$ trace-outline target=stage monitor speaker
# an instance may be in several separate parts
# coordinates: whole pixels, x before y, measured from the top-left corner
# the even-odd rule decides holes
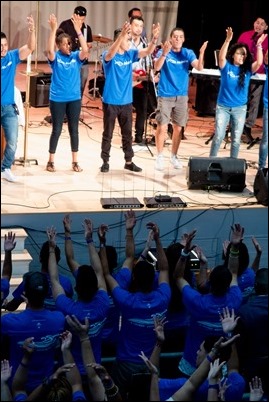
[[[51,73],[44,73],[34,76],[30,76],[30,88],[29,99],[30,105],[37,108],[40,107],[45,107],[49,106],[49,92],[51,80]]]
[[[195,109],[199,115],[215,115],[216,103],[218,93],[220,84],[220,80],[219,77],[208,77],[204,76],[202,77],[196,78],[196,90]]]
[[[268,206],[268,168],[258,169],[256,176],[255,177],[253,188],[254,190],[254,194],[259,204],[261,204],[265,206]]]
[[[227,157],[191,157],[189,159],[187,173],[187,182],[189,190],[190,189],[215,190],[222,191],[241,192],[246,186],[245,182],[246,176],[246,169],[247,167],[245,159],[239,159]]]

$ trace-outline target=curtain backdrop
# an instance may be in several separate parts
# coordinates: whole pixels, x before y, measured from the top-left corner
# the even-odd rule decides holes
[[[85,7],[87,11],[86,23],[91,26],[94,35],[102,34],[103,37],[112,39],[114,30],[122,26],[124,22],[128,19],[128,11],[134,7],[139,7],[143,13],[148,39],[151,39],[151,27],[153,23],[159,22],[161,25],[161,32],[160,39],[163,40],[167,39],[171,30],[176,26],[178,7],[178,1],[136,1],[138,2],[128,1],[123,2],[117,1],[83,1],[79,2],[73,1],[26,1],[22,2],[10,1],[1,1],[1,31],[5,32],[7,36],[10,48],[16,48],[21,46],[26,43],[28,33],[26,19],[28,15],[32,14],[37,24],[37,48],[33,55],[32,60],[39,61],[46,61],[45,50],[48,37],[50,31],[48,21],[49,14],[54,13],[57,17],[59,25],[62,21],[70,18],[76,6],[80,5]],[[96,56],[95,51],[91,52],[90,60],[95,60]],[[100,53],[105,45],[100,44]]]

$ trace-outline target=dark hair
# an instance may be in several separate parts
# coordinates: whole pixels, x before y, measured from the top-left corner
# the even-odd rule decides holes
[[[144,24],[144,19],[142,17],[138,16],[132,16],[130,19],[130,25],[134,20],[138,20],[143,22]]]
[[[120,34],[122,30],[120,27],[118,30],[117,28],[114,32],[113,38],[114,42],[118,37]]]
[[[130,19],[131,18],[134,11],[138,11],[141,12],[142,15],[142,12],[140,8],[135,7],[131,9],[130,9],[128,13],[128,18]]]
[[[49,384],[45,387],[46,393],[46,398],[45,396],[47,402],[51,402],[55,401],[60,402],[72,402],[73,398],[72,386],[64,375],[60,375],[58,378],[51,380]]]
[[[87,15],[87,11],[85,7],[81,6],[77,6],[74,10],[74,14],[76,14],[80,16],[85,16]]]
[[[254,286],[255,292],[258,295],[267,295],[268,293],[268,269],[266,268],[260,268],[256,273]]]
[[[251,53],[247,44],[242,42],[238,42],[231,45],[231,46],[228,50],[226,58],[229,63],[234,64],[234,60],[233,57],[236,51],[239,49],[245,48],[246,50],[246,57],[243,64],[239,66],[240,71],[239,75],[238,84],[239,88],[243,88],[245,83],[245,73],[251,71],[253,59]]]
[[[98,289],[98,282],[96,274],[92,266],[88,265],[82,265],[78,268],[76,276],[76,282],[75,289],[78,295],[79,299],[86,302],[91,301]]]
[[[203,346],[207,354],[209,353],[214,346],[215,343],[219,340],[220,336],[210,335],[205,338]],[[232,350],[232,346],[230,345],[225,346],[227,347],[221,348],[220,348],[218,352],[218,356],[220,359],[220,361],[225,361],[227,362],[230,358]]]
[[[153,284],[155,275],[155,271],[154,266],[150,263],[146,261],[138,261],[135,265],[133,269],[132,276],[132,280],[129,289],[129,291],[133,293],[139,291],[143,293],[148,293],[152,291],[153,289]]]
[[[7,39],[6,34],[3,32],[1,32],[1,39]]]
[[[25,273],[23,277],[24,285],[24,293],[28,300],[31,305],[38,308],[43,306],[44,300],[48,294],[49,290],[49,285],[48,280],[46,275],[40,272],[35,271],[33,272],[29,272]]]
[[[60,32],[56,37],[55,41],[57,46],[59,46],[62,42],[64,38],[67,38],[68,40],[68,42],[72,43],[72,40],[70,35],[64,32]]]
[[[232,278],[232,274],[229,270],[225,265],[219,265],[215,267],[214,267],[210,274],[209,278],[210,290],[213,295],[218,296],[223,296],[227,291],[230,285]]]
[[[238,248],[239,252],[239,259],[238,276],[242,275],[245,270],[249,267],[249,253],[246,244],[241,241],[239,244]],[[227,267],[228,265],[230,250],[232,245],[230,242],[226,250],[225,261],[224,263]]]
[[[49,250],[50,244],[49,246],[49,241],[45,241],[47,242],[44,242],[41,248],[39,255],[39,260],[42,266],[42,269],[46,271],[48,271]],[[61,256],[61,252],[58,246],[56,244],[55,250],[55,254],[57,265],[60,260]]]

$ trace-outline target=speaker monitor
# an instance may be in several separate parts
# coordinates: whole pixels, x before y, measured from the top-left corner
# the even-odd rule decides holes
[[[256,176],[255,177],[253,189],[254,189],[254,194],[258,202],[259,203],[265,206],[268,206],[268,168],[258,169]]]
[[[246,177],[246,161],[243,159],[239,159],[227,157],[194,157],[190,156],[188,164],[187,179],[188,188],[191,189],[214,190],[240,192],[246,187],[245,181]]]
[[[30,105],[37,108],[40,107],[44,107],[49,106],[49,92],[51,80],[51,73],[44,73],[34,76],[30,76],[30,82],[29,99]]]

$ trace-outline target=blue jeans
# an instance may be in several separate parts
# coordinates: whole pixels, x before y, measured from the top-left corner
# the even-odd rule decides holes
[[[215,133],[211,144],[210,155],[208,156],[217,156],[221,143],[225,136],[226,130],[228,125],[230,125],[231,138],[231,142],[230,157],[237,158],[238,156],[241,138],[245,122],[247,110],[247,105],[231,108],[222,106],[217,104],[216,108],[215,123]]]
[[[68,124],[68,129],[70,137],[71,149],[72,152],[78,152],[79,138],[78,128],[79,124],[79,120],[81,108],[81,100],[75,100],[77,101],[64,102],[60,102],[50,101],[50,108],[52,120],[52,132],[50,137],[49,146],[49,153],[55,153],[58,143],[59,138],[61,134],[65,115],[66,115]]]
[[[13,105],[1,105],[1,126],[3,127],[6,143],[5,149],[1,166],[1,171],[4,171],[6,169],[10,169],[14,161],[17,147],[18,137],[18,116],[14,109]]]
[[[259,152],[259,160],[258,165],[259,163],[259,168],[264,168],[266,165],[266,161],[268,154],[268,108],[264,107],[263,110],[263,131],[262,138],[260,143]]]

